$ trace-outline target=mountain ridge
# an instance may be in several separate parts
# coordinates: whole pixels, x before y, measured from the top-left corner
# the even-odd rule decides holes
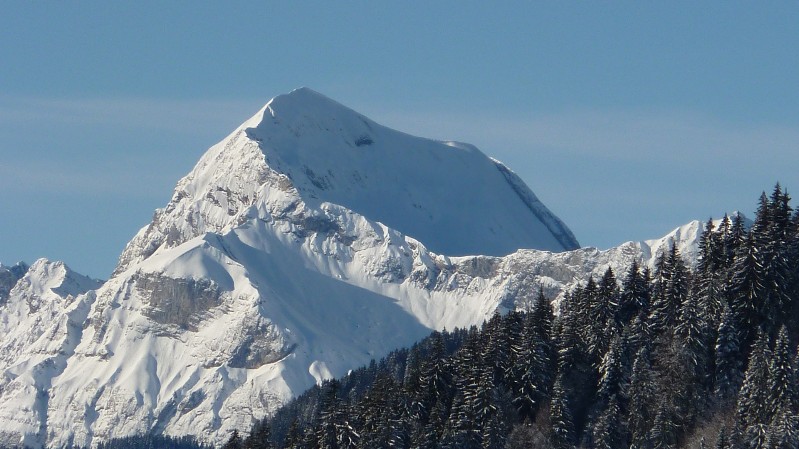
[[[0,352],[10,359],[31,361],[16,371],[4,370],[0,380],[0,423],[0,443],[61,446],[94,445],[113,437],[152,432],[176,436],[191,434],[208,443],[221,443],[232,429],[245,428],[312,384],[336,376],[426,335],[432,329],[463,327],[481,322],[495,312],[529,306],[540,285],[553,297],[607,268],[624,269],[633,259],[651,265],[658,250],[645,242],[629,243],[605,251],[589,248],[565,250],[563,241],[578,246],[572,234],[511,171],[469,145],[418,138],[383,127],[307,88],[277,97],[202,156],[192,171],[178,182],[172,198],[127,245],[110,280],[66,302],[52,297],[54,315],[45,320],[40,314],[28,348],[0,342]],[[489,255],[456,255],[434,251],[426,245],[440,245],[464,250],[484,245]],[[687,247],[696,244],[689,233],[678,233],[671,239]],[[542,249],[519,249],[518,241],[536,241]],[[500,242],[486,238],[502,231],[509,237]],[[312,114],[314,108],[331,109],[333,114]]]

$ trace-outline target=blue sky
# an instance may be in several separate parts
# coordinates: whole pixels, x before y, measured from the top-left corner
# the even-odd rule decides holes
[[[516,170],[538,196],[569,225],[583,245],[606,248],[625,241],[658,237],[685,222],[739,209],[750,214],[761,190],[769,190],[778,180],[793,193],[799,185],[799,2],[502,2],[501,6],[485,2],[81,2],[6,2],[0,22],[0,260],[6,264],[43,257],[64,260],[75,269],[96,277],[107,277],[126,242],[168,201],[174,186],[204,152],[274,96],[306,85],[388,126],[417,135],[471,142]]]

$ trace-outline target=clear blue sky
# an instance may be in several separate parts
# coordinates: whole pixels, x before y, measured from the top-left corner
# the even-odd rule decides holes
[[[508,2],[326,2],[17,2],[4,2],[0,26],[0,259],[5,264],[45,257],[62,260],[80,272],[106,278],[127,241],[168,200],[178,179],[189,171],[201,154],[275,95],[306,85],[388,126],[425,137],[466,141],[508,164],[573,231],[583,245],[604,248],[626,241],[657,237],[686,222],[738,209],[750,213],[761,190],[769,190],[778,179],[795,195],[799,187],[799,2]]]

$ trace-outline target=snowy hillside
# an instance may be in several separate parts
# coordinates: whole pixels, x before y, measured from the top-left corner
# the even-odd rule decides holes
[[[36,436],[46,424],[45,417],[48,404],[47,393],[50,387],[50,379],[63,369],[73,349],[78,342],[79,330],[83,325],[88,309],[88,297],[83,294],[100,286],[99,282],[76,273],[62,263],[40,259],[29,267],[19,264],[14,267],[28,268],[10,290],[7,300],[0,310],[0,389],[0,400],[5,406],[0,409],[0,438],[4,438],[7,444],[36,444],[40,442]]]
[[[510,170],[466,144],[433,142],[392,131],[306,88],[276,98],[224,140],[209,149],[189,175],[180,181],[171,200],[129,243],[112,278],[96,290],[76,296],[94,285],[19,281],[0,312],[5,324],[1,354],[0,444],[90,445],[115,437],[148,432],[194,436],[219,444],[234,429],[243,429],[313,383],[345,372],[436,330],[480,323],[495,311],[528,306],[540,284],[553,296],[609,266],[621,271],[635,259],[648,264],[668,240],[628,243],[606,251],[580,248],[571,233]],[[684,249],[696,245],[696,232],[672,232],[672,240]],[[29,272],[48,274],[39,261]]]

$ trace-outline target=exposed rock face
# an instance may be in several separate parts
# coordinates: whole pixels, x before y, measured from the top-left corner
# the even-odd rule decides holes
[[[29,268],[26,264],[21,262],[13,266],[7,267],[0,264],[0,306],[2,306],[8,299],[10,291],[16,284],[19,279],[22,278]]]
[[[347,371],[439,329],[478,325],[495,311],[529,307],[541,285],[553,297],[609,267],[620,272],[634,260],[652,264],[654,254],[673,241],[687,254],[696,244],[696,226],[655,242],[628,243],[607,251],[579,248],[571,233],[510,170],[466,144],[436,142],[408,136],[383,127],[305,88],[275,99],[223,141],[209,149],[191,173],[180,181],[171,200],[128,244],[111,279],[101,287],[78,283],[83,290],[66,288],[63,281],[46,290],[20,279],[0,311],[3,335],[0,358],[0,443],[39,446],[93,445],[111,438],[145,432],[195,436],[205,442],[221,444],[233,429],[244,429],[311,384]]]
[[[145,307],[142,311],[143,315],[160,324],[174,324],[182,329],[191,330],[197,330],[196,324],[203,321],[203,314],[208,313],[215,307],[221,305],[221,294],[217,285],[211,279],[175,279],[156,273],[138,273],[131,278],[135,283],[135,287]]]

